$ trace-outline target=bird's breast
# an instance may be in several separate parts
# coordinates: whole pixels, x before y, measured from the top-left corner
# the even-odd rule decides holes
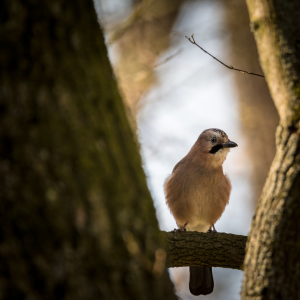
[[[231,188],[230,180],[221,172],[204,174],[196,170],[183,175],[179,172],[172,174],[165,184],[165,192],[168,205],[178,225],[182,225],[186,223],[190,224],[190,226],[199,226],[196,224],[214,224],[221,216],[229,199]]]
[[[197,214],[196,218],[203,218],[207,220],[210,224],[214,224],[221,216],[227,204],[228,204],[231,188],[230,182],[228,178],[223,175],[224,177],[217,181],[207,182],[205,179],[204,182],[199,184],[198,188],[191,190],[190,197],[194,199],[191,201],[197,203]]]

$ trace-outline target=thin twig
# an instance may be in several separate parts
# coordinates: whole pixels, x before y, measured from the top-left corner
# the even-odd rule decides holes
[[[223,65],[227,68],[230,69],[246,74],[253,75],[261,77],[266,77],[263,75],[257,74],[255,73],[242,70],[235,68],[224,63],[215,57],[205,50],[199,45],[195,42],[194,35],[192,34],[190,38],[186,36],[185,36],[191,43],[195,45],[203,51],[209,55]]]

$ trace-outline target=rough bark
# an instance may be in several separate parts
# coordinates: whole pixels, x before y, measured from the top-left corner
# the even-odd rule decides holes
[[[164,251],[160,249],[163,241],[160,235],[153,205],[141,165],[141,161],[109,61],[101,30],[97,21],[92,1],[65,1],[7,0],[0,3],[0,183],[0,299],[176,299],[168,274],[164,267]]]
[[[247,3],[249,11],[252,29],[257,43],[261,64],[272,96],[280,117],[280,124],[277,130],[276,137],[277,152],[262,194],[260,198],[252,224],[246,251],[245,264],[245,271],[242,294],[242,299],[299,299],[300,279],[300,265],[299,261],[300,245],[299,224],[300,212],[299,200],[300,196],[300,70],[300,22],[300,2],[296,0],[289,1],[279,0],[248,0]]]
[[[195,232],[165,232],[164,236],[166,243],[166,249],[168,261],[168,267],[200,266],[205,265],[217,267],[236,269],[243,270],[243,263],[245,255],[245,250],[247,237],[239,235],[220,233],[211,234]]]

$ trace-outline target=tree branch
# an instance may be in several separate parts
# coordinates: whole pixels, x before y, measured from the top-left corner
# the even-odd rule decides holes
[[[175,267],[208,265],[214,267],[219,267],[243,270],[243,261],[244,261],[247,236],[238,235],[223,233],[217,233],[213,234],[194,232],[164,232],[166,244],[165,249],[167,253],[168,263],[168,267]]]
[[[117,29],[112,33],[109,39],[109,44],[113,43],[121,37],[138,19],[142,17],[153,2],[153,0],[143,0],[133,11],[129,17],[123,22],[119,25]]]
[[[216,60],[224,66],[229,69],[231,69],[242,73],[245,74],[253,75],[261,77],[265,77],[266,76],[262,75],[256,73],[250,72],[243,70],[235,68],[224,63],[202,48],[202,47],[195,42],[194,35],[192,34],[190,38],[186,36],[185,36],[191,43],[195,45],[210,56]]]

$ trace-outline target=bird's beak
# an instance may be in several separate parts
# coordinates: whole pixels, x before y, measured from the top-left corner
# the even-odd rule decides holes
[[[227,142],[229,143],[222,143],[222,148],[231,148],[239,146],[235,143],[236,142],[231,141]]]

